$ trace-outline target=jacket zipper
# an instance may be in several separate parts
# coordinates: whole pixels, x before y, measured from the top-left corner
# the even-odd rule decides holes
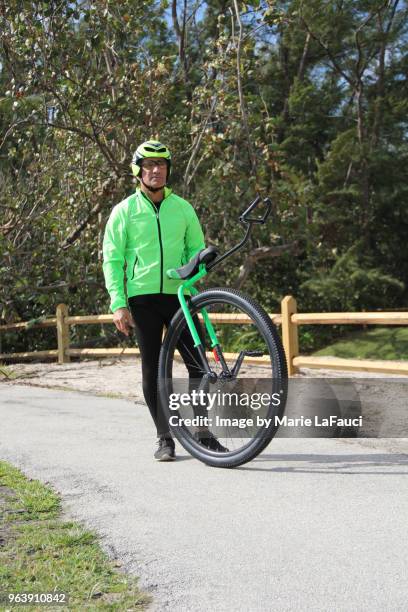
[[[156,208],[156,215],[158,230],[159,237],[160,253],[160,258],[161,256],[160,263],[160,293],[164,292],[163,291],[163,250],[161,232],[161,228],[159,218],[159,212]]]
[[[153,207],[156,217],[158,232],[160,251],[160,289],[159,293],[163,293],[163,249],[161,232],[161,228],[159,218],[159,211],[154,204],[148,197],[143,194],[143,195]],[[162,205],[164,200],[163,200],[161,204]]]

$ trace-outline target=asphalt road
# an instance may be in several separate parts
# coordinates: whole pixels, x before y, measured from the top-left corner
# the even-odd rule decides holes
[[[395,611],[408,609],[408,455],[391,449],[391,440],[379,448],[380,443],[318,439],[276,439],[260,457],[240,469],[230,470],[212,469],[187,456],[179,446],[177,463],[164,464],[153,461],[154,433],[146,408],[124,400],[102,398],[71,392],[5,384],[0,387],[0,457],[22,468],[26,474],[52,484],[61,493],[67,515],[81,520],[101,534],[103,546],[122,562],[126,571],[141,576],[141,585],[154,596],[153,610],[249,612],[264,611]]]

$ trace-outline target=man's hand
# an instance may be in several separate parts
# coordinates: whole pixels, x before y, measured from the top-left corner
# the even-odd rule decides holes
[[[113,315],[113,320],[115,325],[117,329],[125,335],[128,336],[131,327],[136,327],[131,314],[128,308],[123,307],[116,310]]]

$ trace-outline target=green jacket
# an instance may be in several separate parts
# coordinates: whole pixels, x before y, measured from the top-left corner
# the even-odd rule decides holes
[[[199,251],[205,247],[203,232],[194,209],[187,201],[172,193],[170,189],[165,188],[165,196],[158,211],[153,203],[140,189],[113,208],[105,229],[103,248],[103,268],[106,286],[110,295],[112,312],[127,305],[125,290],[125,279],[127,296],[158,293],[175,294],[182,281],[167,278],[166,271],[171,268],[176,268],[186,263]]]

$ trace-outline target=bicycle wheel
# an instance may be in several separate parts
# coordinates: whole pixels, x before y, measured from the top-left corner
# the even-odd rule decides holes
[[[200,335],[204,344],[209,365],[215,375],[211,381],[204,376],[205,371],[196,349],[186,351],[185,338],[190,333],[181,308],[172,319],[162,346],[159,362],[158,393],[162,408],[171,430],[184,448],[196,458],[211,466],[220,467],[235,467],[253,459],[267,446],[276,433],[285,408],[287,393],[287,372],[286,361],[281,341],[274,325],[265,310],[251,298],[239,291],[222,288],[214,288],[202,292],[187,300],[191,314],[201,320]],[[220,345],[220,351],[212,351],[208,331],[203,323],[202,310],[208,313]],[[223,452],[212,450],[197,439],[197,435],[203,435],[206,431],[216,438],[227,450]],[[195,380],[190,377],[192,368],[197,372]],[[179,354],[183,354],[184,364]]]

